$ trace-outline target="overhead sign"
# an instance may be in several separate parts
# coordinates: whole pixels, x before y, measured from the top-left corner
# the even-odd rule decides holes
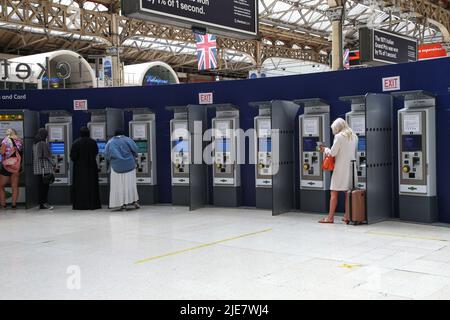
[[[255,38],[258,33],[258,0],[122,0],[122,12],[126,16],[167,24],[207,31],[209,33],[242,38]]]
[[[439,43],[435,43],[431,44],[424,44],[419,46],[419,52],[418,54],[419,60],[431,59],[436,58],[447,57],[447,52],[443,45]]]
[[[365,28],[360,28],[361,63],[366,64],[392,64],[414,62],[418,60],[418,47],[417,40],[384,31]]]
[[[390,91],[400,90],[401,88],[400,80],[400,76],[396,76],[394,77],[383,78],[382,80],[383,92]]]

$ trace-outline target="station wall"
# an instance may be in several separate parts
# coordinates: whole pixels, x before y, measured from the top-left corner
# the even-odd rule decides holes
[[[437,95],[437,113],[438,189],[440,221],[450,223],[450,165],[448,164],[450,157],[450,98],[448,91],[450,84],[450,57],[420,62],[352,70],[320,73],[296,76],[191,84],[145,87],[132,87],[85,89],[0,91],[0,108],[19,108],[35,110],[45,110],[60,109],[73,110],[73,99],[88,99],[88,109],[144,107],[150,107],[156,114],[158,184],[160,191],[160,202],[167,203],[171,202],[170,167],[169,123],[173,114],[165,109],[166,106],[178,106],[198,103],[198,93],[203,92],[214,92],[214,103],[232,103],[240,108],[241,128],[248,129],[253,127],[253,119],[257,113],[256,109],[249,106],[249,102],[273,100],[291,100],[303,98],[323,98],[331,104],[331,119],[344,116],[351,106],[338,100],[340,96],[361,95],[368,93],[382,93],[382,77],[401,76],[401,90],[427,90]],[[243,165],[242,170],[243,206],[255,206],[255,196],[254,169],[253,165]],[[89,121],[89,115],[78,110],[74,115],[74,135],[76,139],[80,127]],[[402,106],[402,102],[394,99],[394,127],[396,131],[397,112]],[[42,116],[42,124],[47,119]],[[398,160],[395,154],[394,163]],[[213,116],[209,111],[209,119]],[[126,122],[131,119],[127,115]]]

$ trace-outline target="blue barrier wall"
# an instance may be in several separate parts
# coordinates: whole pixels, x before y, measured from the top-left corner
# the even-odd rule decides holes
[[[446,58],[420,62],[346,71],[330,72],[306,75],[249,80],[245,80],[151,87],[132,87],[114,88],[53,90],[0,91],[0,108],[24,108],[33,110],[60,109],[73,110],[73,99],[87,99],[89,110],[110,107],[119,108],[142,107],[151,107],[156,114],[157,124],[157,149],[158,183],[160,187],[160,202],[167,203],[171,202],[170,180],[169,122],[173,114],[165,110],[165,106],[198,104],[198,92],[214,92],[214,103],[233,103],[241,109],[241,128],[246,129],[253,127],[253,117],[258,113],[256,109],[248,106],[248,102],[279,99],[284,100],[321,97],[331,103],[331,119],[344,116],[350,109],[349,105],[338,100],[340,96],[365,94],[369,92],[378,93],[382,92],[382,77],[401,76],[401,90],[426,90],[437,94],[438,178],[440,217],[441,222],[450,222],[450,198],[447,194],[450,190],[450,174],[448,141],[450,141],[450,98],[448,91],[450,84],[450,58]],[[254,167],[246,164],[242,169],[243,201],[244,206],[254,206],[255,201],[254,184]],[[76,138],[80,127],[88,122],[89,117],[86,113],[77,111],[74,115],[74,131]],[[401,106],[402,102],[394,100],[394,114]],[[14,99],[14,94],[21,95],[26,94],[26,99]]]

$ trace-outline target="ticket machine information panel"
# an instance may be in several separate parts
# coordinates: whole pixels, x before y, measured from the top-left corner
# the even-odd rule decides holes
[[[300,150],[301,172],[301,188],[316,188],[320,189],[324,188],[324,174],[322,168],[323,156],[319,151],[319,144],[325,144],[325,137],[323,131],[325,119],[325,115],[302,115],[299,122],[300,128]]]
[[[97,162],[99,173],[99,183],[103,185],[108,183],[108,169],[107,162],[105,156],[105,150],[107,141],[106,130],[106,122],[100,122],[96,123],[92,122],[87,124],[90,131],[91,138],[96,141],[98,148]]]
[[[346,117],[349,125],[352,129],[354,133],[358,136],[358,142],[356,154],[356,166],[357,176],[356,187],[360,189],[366,189],[366,179],[367,176],[366,163],[367,156],[366,151],[366,126],[365,113],[352,111],[352,112],[347,113]]]
[[[138,152],[136,160],[137,166],[136,165],[137,184],[146,184],[151,185],[156,184],[155,168],[154,167],[156,161],[154,158],[156,149],[154,145],[155,123],[153,119],[153,115],[150,114],[146,115],[134,115],[133,120],[129,124],[130,136],[136,144],[138,148]],[[142,120],[139,120],[140,116],[142,116]]]
[[[225,185],[234,186],[238,185],[236,174],[236,145],[235,140],[236,138],[234,132],[236,124],[236,118],[224,119],[215,118],[213,121],[213,127],[214,131],[213,136],[213,150],[214,155],[213,158],[214,164],[213,169],[214,185]]]
[[[427,125],[426,119],[428,115],[428,110],[416,110],[407,112],[400,112],[400,129],[401,135],[399,140],[400,150],[400,193],[427,194],[427,165],[428,161],[427,152],[427,141],[426,137]]]
[[[54,186],[59,185],[71,185],[70,159],[71,133],[72,129],[71,120],[66,118],[61,118],[60,123],[58,118],[54,118],[50,116],[50,122],[46,124],[46,128],[49,134],[48,139],[51,153],[52,161],[55,166],[54,168],[55,180]]]
[[[255,118],[256,138],[256,187],[272,187],[272,176],[273,172],[272,159],[272,148],[271,125],[271,118],[269,117],[260,116]]]
[[[188,124],[187,120],[177,120],[173,119],[170,124],[171,128],[171,159],[172,163],[171,167],[172,179],[172,185],[189,185],[189,164],[190,158],[189,139]]]

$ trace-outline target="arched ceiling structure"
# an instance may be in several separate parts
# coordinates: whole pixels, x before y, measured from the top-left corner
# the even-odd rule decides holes
[[[127,18],[120,15],[120,0],[28,0],[24,1],[8,0],[0,0],[0,53],[21,55],[68,48],[85,56],[104,53],[107,47],[121,47],[121,59],[127,63],[136,63],[157,60],[167,62],[177,70],[181,71],[196,72],[195,45],[191,30],[155,24],[150,22]],[[220,37],[218,41],[220,58],[219,69],[213,73],[231,76],[242,77],[251,69],[262,65],[267,59],[293,59],[311,63],[327,64],[329,53],[331,49],[331,25],[328,16],[328,0],[259,0],[260,36],[258,40],[242,40]],[[367,25],[396,32],[416,38],[425,43],[432,42],[450,42],[448,31],[450,27],[449,1],[445,0],[345,0],[346,16],[344,26],[345,45],[350,48],[357,46],[359,27]]]

